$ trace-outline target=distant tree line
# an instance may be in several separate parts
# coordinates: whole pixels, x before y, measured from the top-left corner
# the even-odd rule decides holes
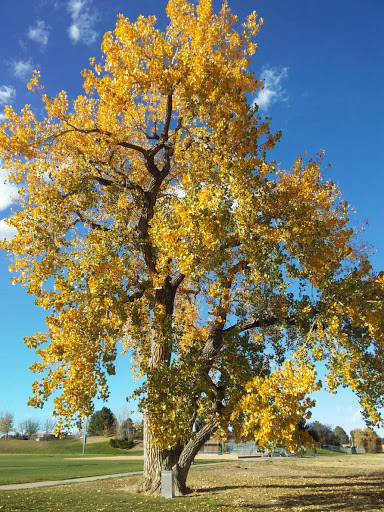
[[[307,431],[311,436],[315,442],[328,445],[339,446],[349,444],[349,437],[345,431],[342,427],[338,426],[333,429],[329,425],[323,424],[318,421],[314,421],[308,425]]]
[[[0,433],[6,437],[7,438],[8,438],[10,433],[13,431],[14,421],[14,417],[12,413],[6,412],[0,412]]]
[[[134,423],[132,419],[128,415],[126,410],[124,409],[116,415],[107,407],[104,407],[100,410],[95,412],[89,419],[87,430],[88,434],[93,435],[101,435],[111,437],[110,442],[111,446],[115,448],[129,449],[133,447],[135,439],[142,439],[142,425],[138,422]]]
[[[304,421],[300,426],[303,430],[307,430],[315,442],[320,443],[321,445],[344,446],[348,445],[363,449],[368,453],[378,453],[382,452],[382,446],[383,440],[375,431],[370,428],[360,429],[355,429],[351,431],[349,436],[342,427],[336,426],[333,430],[330,426],[317,421],[307,424]]]
[[[366,453],[378,453],[382,452],[382,439],[370,428],[365,428],[364,430],[360,429],[355,429],[351,432],[351,436],[353,441],[353,445],[359,448],[363,448]]]
[[[29,439],[31,438],[40,431],[47,435],[53,431],[55,427],[55,422],[51,419],[47,419],[43,422],[32,418],[28,418],[23,420],[16,426],[13,413],[0,411],[0,435],[3,435],[6,439],[10,437],[11,433],[13,433],[13,437],[24,439]]]
[[[125,409],[115,415],[108,407],[104,407],[100,410],[95,412],[89,419],[87,426],[88,435],[100,435],[114,438],[110,441],[114,447],[129,448],[133,446],[135,439],[142,439],[142,426],[141,422],[134,423]],[[363,449],[368,453],[381,453],[383,440],[375,431],[370,428],[352,430],[349,437],[342,427],[336,426],[333,430],[330,426],[317,421],[307,424],[303,419],[299,424],[300,429],[308,431],[315,442],[323,445],[344,446],[348,445]],[[15,437],[23,439],[31,439],[39,430],[47,435],[53,431],[55,426],[54,420],[48,418],[42,423],[32,418],[28,418],[20,422],[16,428],[15,424],[14,415],[7,411],[0,411],[0,435],[8,439],[13,431]]]
[[[142,439],[142,426],[140,421],[133,422],[125,408],[115,415],[109,408],[103,407],[101,410],[97,411],[89,418],[87,426],[87,431],[89,435],[100,435],[109,437],[114,436],[117,440]],[[14,437],[21,439],[31,439],[38,433],[43,435],[43,439],[53,432],[55,428],[55,421],[52,419],[47,419],[43,422],[33,418],[28,418],[21,421],[16,425],[14,414],[7,411],[0,411],[0,436],[5,438]]]

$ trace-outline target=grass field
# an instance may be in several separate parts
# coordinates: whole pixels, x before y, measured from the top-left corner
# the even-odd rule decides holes
[[[205,467],[197,466],[191,469],[188,484],[193,489],[189,495],[171,500],[131,493],[127,490],[137,481],[137,477],[73,484],[30,490],[0,491],[0,512],[7,512],[145,512],[188,512],[205,511],[238,512],[248,510],[268,512],[288,511],[305,512],[363,512],[376,512],[384,510],[384,455],[345,455],[333,457],[275,459],[250,462],[233,462],[223,465]]]
[[[48,480],[57,480],[90,476],[110,474],[123,473],[134,471],[139,471],[143,469],[143,462],[138,460],[117,460],[112,457],[107,460],[88,459],[84,460],[69,460],[62,456],[53,455],[49,456],[39,455],[0,455],[0,485],[27,482],[32,482]]]
[[[83,443],[81,439],[64,439],[52,441],[39,441],[41,442],[23,440],[9,439],[0,439],[0,454],[22,454],[47,455],[60,454],[70,456],[81,456]],[[86,443],[85,452],[86,456],[93,456],[106,455],[110,456],[117,455],[142,455],[143,449],[138,449],[124,450],[110,447],[109,439],[103,438],[94,438],[90,437]]]
[[[109,444],[108,440],[91,438],[91,442],[86,445],[85,457],[82,456],[82,445],[80,439],[71,439],[47,442],[11,440],[0,440],[0,485],[69,479],[90,476],[135,472],[143,470],[143,461],[136,458],[143,454],[143,450],[129,450],[113,449]],[[196,462],[202,464],[212,462],[209,460]]]
[[[54,441],[38,442],[32,441],[11,440],[0,440],[0,485],[27,482],[54,480],[109,474],[122,473],[142,470],[144,462],[136,460],[119,460],[117,456],[133,456],[141,455],[143,451],[114,449],[109,444],[109,440],[92,440],[86,445],[85,458],[82,457],[82,441],[78,439],[69,439]],[[109,460],[95,460],[101,456],[106,456]],[[79,460],[71,460],[76,457]]]

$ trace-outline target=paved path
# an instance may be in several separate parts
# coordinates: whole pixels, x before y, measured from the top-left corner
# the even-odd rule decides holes
[[[0,491],[28,489],[60,485],[94,481],[113,478],[119,478],[136,475],[140,475],[144,471],[138,471],[132,472],[114,474],[93,476],[59,480],[33,482],[14,484],[4,485],[0,485]],[[191,468],[202,467],[213,465],[227,464],[233,462],[233,460],[226,460],[226,461],[192,465]],[[245,456],[235,460],[242,461],[255,461],[253,460],[267,461],[271,459],[260,457],[247,457]]]
[[[119,478],[136,475],[139,475],[143,473],[143,471],[137,471],[135,472],[131,472],[114,474],[93,476],[87,477],[82,477],[71,479],[32,482],[15,484],[4,485],[0,485],[0,491],[27,489],[60,485],[94,481],[112,478]],[[215,465],[226,464],[232,461],[228,461],[224,462],[215,462],[211,464],[200,464],[192,465],[191,468],[198,467],[203,467],[211,465]]]

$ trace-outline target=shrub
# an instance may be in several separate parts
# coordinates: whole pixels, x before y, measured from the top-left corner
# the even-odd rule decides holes
[[[131,449],[134,445],[134,443],[132,439],[120,439],[112,438],[111,440],[110,438],[110,443],[111,447],[115,448],[126,449]]]

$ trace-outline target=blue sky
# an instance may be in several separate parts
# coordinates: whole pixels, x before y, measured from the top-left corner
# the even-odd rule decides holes
[[[238,0],[228,2],[241,20],[254,9],[266,20],[258,38],[259,49],[254,58],[252,66],[256,74],[265,81],[265,91],[257,99],[263,113],[273,118],[272,127],[283,130],[283,137],[273,156],[286,168],[291,166],[296,156],[305,152],[313,155],[321,149],[326,150],[326,162],[333,166],[327,175],[341,187],[344,196],[357,212],[354,224],[358,225],[368,218],[369,225],[362,237],[377,249],[372,259],[375,269],[384,270],[384,242],[382,224],[384,217],[384,175],[383,170],[384,152],[383,95],[384,3],[380,0],[290,0]],[[165,27],[165,1],[142,0],[138,2],[115,0],[3,0],[1,4],[0,31],[0,119],[4,104],[11,104],[17,111],[27,103],[40,111],[39,97],[28,92],[25,86],[34,68],[40,70],[47,94],[53,96],[63,89],[72,97],[82,92],[80,70],[88,66],[89,56],[99,57],[103,33],[114,28],[117,14],[122,13],[133,20],[140,14],[157,16],[159,25]],[[22,338],[44,329],[44,312],[35,307],[33,299],[18,287],[10,285],[9,262],[1,252],[0,262],[0,410],[13,412],[17,423],[29,416],[45,420],[53,409],[50,403],[40,412],[26,406],[33,377],[28,368],[34,360],[34,353],[24,346]],[[316,394],[317,403],[312,418],[334,426],[341,425],[346,431],[363,426],[357,400],[350,391],[342,390],[336,397],[322,392]],[[110,379],[111,397],[108,405],[115,413],[126,405],[125,398],[133,389],[128,357],[118,359],[117,376]],[[0,237],[8,235],[4,219],[9,215],[14,191],[0,181]],[[221,3],[214,0],[217,9]]]

